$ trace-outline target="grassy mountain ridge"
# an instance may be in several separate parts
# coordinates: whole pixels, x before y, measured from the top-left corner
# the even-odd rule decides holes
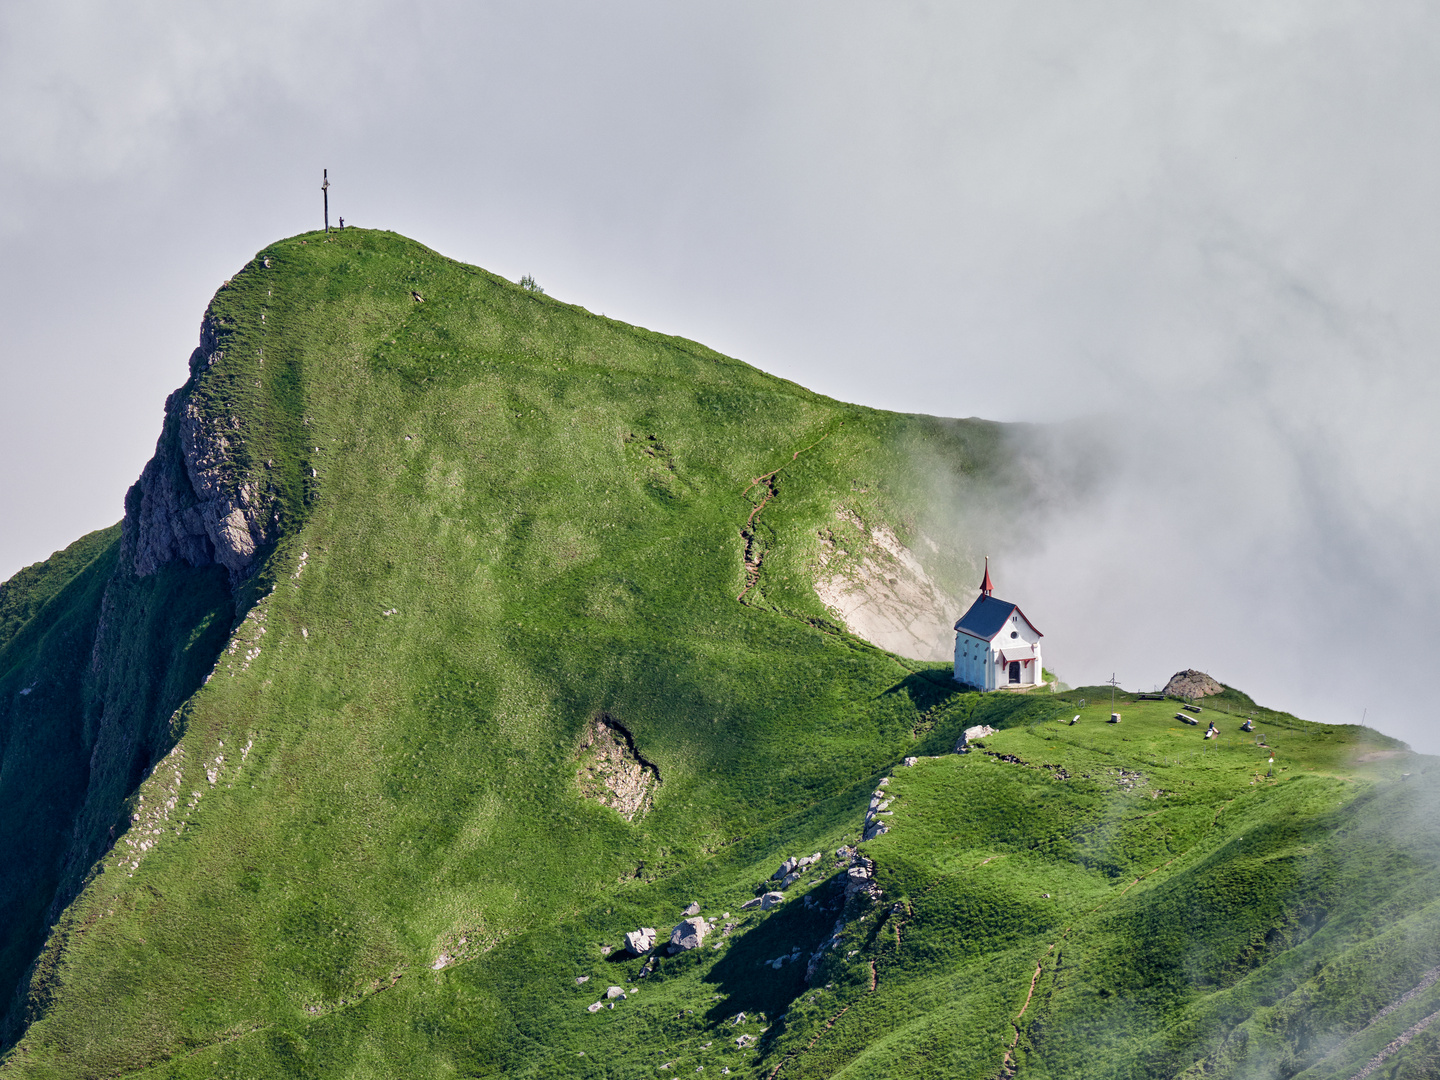
[[[1410,757],[1363,731],[1282,727],[1297,778],[1256,779],[1254,742],[1214,744],[1169,718],[1175,703],[1133,703],[1118,730],[1065,697],[964,694],[939,665],[905,661],[849,633],[814,595],[817,572],[867,558],[866,533],[889,528],[947,588],[968,585],[978,537],[925,533],[937,481],[988,504],[1023,503],[1027,476],[1000,425],[891,414],[835,402],[689,342],[606,320],[379,231],[295,236],[265,249],[215,295],[186,386],[170,401],[156,461],[128,500],[125,529],[34,578],[0,658],[0,784],[41,753],[14,744],[24,679],[46,678],[77,703],[33,720],[75,715],[69,800],[52,808],[51,862],[90,871],[77,897],[53,872],[19,890],[35,911],[62,901],[45,946],[18,937],[27,1025],[0,1067],[23,1076],[652,1075],[703,1068],[746,1075],[993,1076],[1006,1068],[1069,1075],[1173,1075],[1180,1069],[1321,1068],[1299,1030],[1324,1015],[1323,1040],[1363,1026],[1429,953],[1396,958],[1385,937],[1433,918],[1434,857],[1423,829],[1396,830],[1423,788],[1389,775]],[[701,949],[643,964],[618,950],[625,930],[672,927],[692,900],[717,923]],[[891,792],[893,830],[862,846],[883,895],[844,889],[868,803]],[[823,853],[773,910],[742,910],[787,854]],[[646,792],[630,819],[593,795],[625,770]],[[41,648],[37,619],[65,616],[89,647]],[[1338,881],[1373,871],[1388,895],[1339,898]],[[967,755],[949,753],[964,728],[984,722],[1002,730]],[[1427,999],[1424,991],[1354,1044],[1367,1048]],[[1262,989],[1269,1025],[1236,1050]],[[593,750],[597,718],[621,732],[608,759]],[[1193,912],[1214,909],[1213,932],[1195,932]],[[1422,1033],[1395,1061],[1432,1052]],[[611,983],[629,992],[589,1012]]]

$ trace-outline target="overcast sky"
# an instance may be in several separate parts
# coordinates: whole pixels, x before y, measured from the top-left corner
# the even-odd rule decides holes
[[[216,286],[268,241],[320,225],[319,170],[330,168],[333,214],[357,225],[390,228],[513,279],[530,272],[552,295],[631,322],[685,335],[835,397],[893,409],[1010,420],[1093,419],[1120,451],[1117,470],[1079,506],[1063,499],[997,562],[997,584],[1047,631],[1047,660],[1071,683],[1109,677],[1146,688],[1189,665],[1314,719],[1369,722],[1437,752],[1440,735],[1426,714],[1440,636],[1438,353],[1440,346],[1440,10],[1431,5],[1298,2],[1116,3],[546,3],[60,2],[0,6],[0,579],[120,515],[122,495],[153,450],[166,394],[182,382],[202,311]]]

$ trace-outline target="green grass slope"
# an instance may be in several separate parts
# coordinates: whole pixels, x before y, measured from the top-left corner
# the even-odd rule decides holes
[[[0,590],[0,607],[12,616],[10,636],[0,646],[0,862],[6,869],[0,880],[0,985],[7,991],[0,1036],[8,1036],[48,999],[46,970],[65,939],[64,931],[52,937],[49,961],[39,955],[48,932],[123,824],[115,816],[121,800],[135,788],[145,767],[173,741],[170,718],[202,680],[230,629],[233,606],[223,573],[172,566],[147,579],[115,574],[120,552],[119,527],[90,534],[44,563],[24,569]]]
[[[384,232],[301,235],[267,248],[218,292],[209,313],[220,359],[193,372],[184,399],[227,430],[228,453],[277,510],[257,571],[232,590],[219,567],[173,565],[139,578],[111,536],[82,571],[58,567],[45,603],[18,600],[0,678],[45,671],[77,704],[43,714],[56,731],[78,722],[69,766],[50,856],[88,873],[67,887],[63,867],[14,890],[33,925],[7,962],[23,971],[23,1033],[0,1067],[17,1076],[659,1076],[700,1071],[752,1076],[997,1076],[1008,1069],[1058,1076],[1343,1075],[1429,1015],[1436,874],[1423,768],[1382,737],[1264,713],[1262,728],[1281,754],[1276,773],[1225,713],[1218,742],[1172,719],[1175,703],[1128,703],[1119,727],[1060,696],[963,694],[940,665],[901,661],[837,627],[811,587],[821,562],[862,558],[844,523],[884,524],[916,549],[936,466],[980,502],[1023,501],[1026,487],[998,425],[883,413],[831,401],[689,342],[597,317]],[[633,815],[594,797],[596,718],[625,729],[638,775],[655,781]],[[716,925],[700,949],[643,961],[619,949],[624,932],[653,925],[665,936],[693,901]],[[891,832],[861,846],[883,896],[844,889],[874,790],[889,794]],[[745,909],[787,854],[822,853],[772,910]],[[71,613],[88,668],[40,645],[49,610]],[[925,557],[937,578],[974,558],[966,536],[946,537]],[[1386,1067],[1429,1068],[1427,1028],[1386,1057]],[[980,722],[1002,729],[967,755],[950,754],[961,730]],[[0,783],[11,768],[9,713]]]

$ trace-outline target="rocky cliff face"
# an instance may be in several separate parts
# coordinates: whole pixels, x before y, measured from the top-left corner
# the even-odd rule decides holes
[[[190,380],[167,399],[164,422],[156,452],[126,496],[121,563],[143,577],[172,562],[184,562],[195,568],[218,563],[228,569],[233,584],[244,578],[253,567],[257,551],[275,539],[280,520],[277,509],[255,481],[247,476],[242,453],[246,434],[239,418],[218,408],[200,392],[204,374],[224,356],[217,322],[209,313],[202,324],[200,343],[190,358]]]
[[[944,593],[887,524],[866,525],[854,511],[842,507],[837,514],[838,527],[848,533],[845,546],[854,552],[850,559],[837,558],[837,538],[828,530],[821,532],[821,551],[814,589],[819,598],[853,633],[888,651],[913,659],[943,661],[954,657],[953,621],[966,607]]]

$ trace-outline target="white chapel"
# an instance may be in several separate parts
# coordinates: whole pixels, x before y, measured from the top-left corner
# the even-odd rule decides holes
[[[954,626],[956,633],[954,676],[957,682],[985,691],[1001,689],[1026,689],[1043,683],[1041,648],[1040,639],[1044,636],[1015,604],[994,598],[987,557],[980,595]]]

